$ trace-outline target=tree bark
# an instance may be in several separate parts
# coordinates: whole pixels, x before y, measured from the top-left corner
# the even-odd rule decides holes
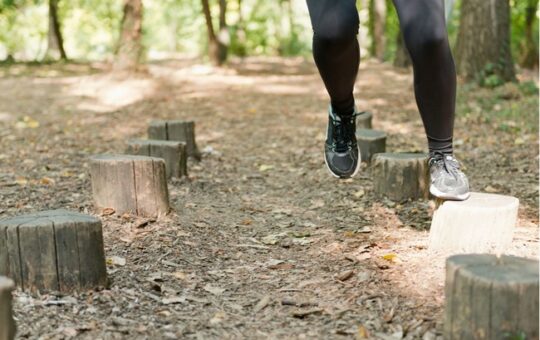
[[[15,287],[14,282],[10,279],[4,276],[0,276],[0,325],[3,327],[0,327],[0,340],[11,340],[15,338],[16,326],[13,318],[12,305],[12,292]]]
[[[67,60],[66,52],[65,52],[63,44],[63,37],[61,31],[61,27],[59,18],[58,13],[58,2],[61,0],[49,0],[49,13],[48,15],[49,19],[48,40],[48,44],[45,59],[58,60],[58,59]]]
[[[525,16],[525,38],[522,43],[522,54],[520,62],[520,65],[526,68],[537,68],[539,64],[539,58],[538,47],[536,43],[533,35],[533,31],[536,14],[538,7],[538,0],[528,0],[527,5]]]
[[[219,29],[219,37],[216,33],[214,29],[210,7],[209,0],[201,0],[207,28],[209,56],[213,64],[219,66],[225,62],[227,58],[228,47],[223,40],[225,40],[222,35],[227,29],[225,18],[226,12],[226,0],[220,0]]]
[[[56,291],[67,292],[107,287],[107,279],[101,221],[95,217],[65,210],[54,210],[29,214],[1,220],[0,225],[0,275],[10,276],[23,291]]]
[[[429,194],[429,170],[427,164],[427,155],[416,153],[376,153],[371,160],[371,173],[373,177],[373,186],[375,194],[379,197],[387,197],[391,200],[396,201],[400,201],[408,199],[428,198]]]
[[[372,35],[371,54],[379,60],[382,61],[384,60],[386,41],[385,35],[386,17],[387,10],[386,5],[386,0],[370,0],[370,14],[372,17],[371,21],[372,27]]]
[[[539,279],[538,260],[504,255],[500,256],[485,254],[465,254],[450,256],[446,261],[445,300],[444,339],[476,339],[480,340],[527,339],[539,339]]]
[[[169,141],[163,140],[143,140],[137,139],[128,141],[128,146],[125,154],[147,156],[161,158],[165,161],[166,172],[167,178],[180,178],[187,175],[187,158],[186,143],[184,142]]]
[[[238,2],[238,17],[236,34],[237,44],[238,45],[236,53],[240,56],[242,57],[246,56],[246,47],[245,49],[246,38],[245,27],[242,9],[242,0],[237,0]]]
[[[160,158],[126,155],[99,155],[90,158],[90,170],[93,196],[95,205],[98,209],[112,208],[119,215],[126,213],[149,217],[160,217],[169,213],[169,197],[167,183],[165,161]]]
[[[515,81],[515,70],[510,47],[510,11],[509,0],[462,0],[460,26],[457,43],[456,54],[458,72],[468,80],[482,80],[489,76],[496,76],[499,82]]]
[[[142,45],[141,41],[142,31],[142,23],[143,7],[142,0],[124,0],[123,17],[121,23],[121,29],[114,67],[117,70],[135,70],[140,62],[142,54]]]

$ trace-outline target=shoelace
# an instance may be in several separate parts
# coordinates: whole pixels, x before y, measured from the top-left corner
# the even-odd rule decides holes
[[[351,142],[352,136],[355,133],[354,128],[354,120],[357,114],[355,113],[350,117],[344,118],[340,118],[340,120],[333,120],[333,133],[335,141],[335,152],[345,152],[349,150],[351,146]]]
[[[445,169],[447,173],[451,174],[456,180],[458,179],[459,175],[459,171],[460,167],[458,162],[455,158],[451,156],[449,157],[441,152],[435,152],[431,159],[431,163],[432,162],[435,164],[442,165],[443,169]]]

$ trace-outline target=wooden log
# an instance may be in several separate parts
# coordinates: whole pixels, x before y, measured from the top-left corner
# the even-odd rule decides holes
[[[458,339],[539,339],[539,262],[536,260],[504,255],[500,257],[486,254],[451,255],[446,262],[445,307],[444,338],[449,340]]]
[[[193,121],[173,120],[159,120],[157,121],[152,121],[149,126],[148,131],[149,139],[161,140],[178,141],[186,143],[187,156],[200,160],[201,156],[196,143],[195,134],[195,124]]]
[[[508,196],[473,192],[468,200],[462,201],[445,201],[435,210],[430,228],[429,249],[435,251],[458,253],[459,252],[490,252],[501,253],[511,244],[518,214],[519,202],[517,198]]]
[[[65,210],[53,210],[0,220],[0,255],[0,275],[11,277],[22,290],[35,291],[57,291],[68,292],[76,290],[100,288],[106,286],[107,281],[101,221],[95,217]]]
[[[416,153],[377,153],[372,158],[372,173],[374,184],[374,191],[380,197],[385,196],[392,200],[397,201],[408,199],[428,198],[429,194],[429,171],[427,163],[427,155]]]
[[[162,158],[165,162],[167,178],[175,177],[176,178],[180,178],[187,175],[187,162],[186,143],[174,141],[154,140],[145,140],[137,139],[128,141],[128,145],[126,150],[126,154],[145,156],[149,156],[158,158]]]
[[[360,148],[361,156],[361,161],[369,163],[373,155],[377,153],[384,153],[386,148],[386,133],[382,131],[367,129],[357,129],[356,134],[357,141]]]
[[[167,214],[169,210],[169,197],[166,178],[165,162],[162,158],[128,155],[99,155],[91,158],[90,169],[94,202],[98,209],[113,208],[117,214],[129,213],[142,216],[157,217]]]
[[[367,111],[363,111],[363,112],[358,113],[356,117],[356,126],[357,128],[366,129],[372,129],[372,120],[373,116],[371,112]]]
[[[12,292],[14,288],[14,282],[6,277],[0,276],[0,340],[11,340],[15,338],[16,326],[12,314]]]

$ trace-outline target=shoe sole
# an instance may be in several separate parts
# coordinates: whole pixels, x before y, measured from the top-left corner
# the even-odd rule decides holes
[[[445,200],[453,200],[462,201],[467,200],[470,196],[470,192],[460,195],[453,195],[445,193],[442,192],[432,185],[430,185],[430,189],[429,190],[431,194],[437,198]]]
[[[356,167],[354,171],[350,176],[346,177],[340,176],[335,174],[330,168],[327,161],[325,152],[323,152],[323,156],[328,172],[334,177],[340,179],[346,179],[351,178],[355,176],[359,170],[361,166],[361,153],[359,145],[357,145],[358,151],[358,162]]]

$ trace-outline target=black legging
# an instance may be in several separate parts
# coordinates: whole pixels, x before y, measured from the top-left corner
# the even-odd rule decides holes
[[[393,0],[397,11],[406,46],[413,62],[415,96],[427,135],[430,152],[440,151],[451,154],[454,121],[456,82],[455,66],[449,45],[444,16],[444,0]],[[313,43],[313,52],[315,61],[330,97],[333,110],[340,115],[350,115],[354,109],[353,90],[359,64],[359,48],[357,38],[359,20],[355,0],[307,0],[311,20],[314,32]]]

